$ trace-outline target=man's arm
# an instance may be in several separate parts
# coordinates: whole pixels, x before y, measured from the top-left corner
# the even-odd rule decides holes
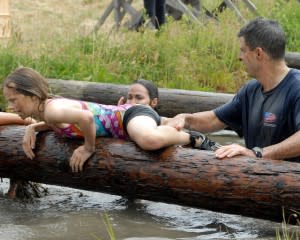
[[[204,111],[206,112],[201,112],[190,114],[185,113],[177,115],[173,118],[163,118],[162,120],[162,124],[172,126],[178,129],[179,130],[184,129],[182,128],[190,129],[205,133],[210,132],[218,131],[224,129],[226,126],[223,122],[219,120],[215,113],[212,111]]]
[[[275,159],[286,159],[295,157],[300,156],[300,129],[299,131],[295,133],[283,141],[277,144],[271,145],[267,147],[263,148],[263,152],[262,157],[266,158]]]
[[[300,131],[299,131],[294,134],[280,143],[268,146],[263,148],[262,151],[262,157],[264,158],[281,160],[300,156]],[[229,157],[233,157],[239,155],[247,156],[252,157],[256,157],[255,153],[252,150],[238,144],[232,144],[224,146],[223,146],[216,151],[216,157],[221,158]]]

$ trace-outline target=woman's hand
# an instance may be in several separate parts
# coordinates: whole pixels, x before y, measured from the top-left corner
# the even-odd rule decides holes
[[[93,150],[89,150],[83,145],[74,150],[73,154],[70,160],[70,162],[69,164],[72,169],[73,173],[74,172],[82,171],[84,163],[88,160],[95,151]]]
[[[35,148],[36,136],[35,128],[31,125],[27,125],[25,129],[25,134],[24,134],[22,146],[25,153],[28,158],[33,159],[35,156],[33,149]]]
[[[24,120],[24,125],[28,125],[33,124],[38,122],[34,119],[30,117],[29,117],[25,119]]]
[[[221,159],[222,158],[229,157],[227,158],[233,157],[239,155],[247,156],[251,157],[255,157],[253,151],[245,147],[238,144],[230,144],[232,145],[228,145],[220,147],[215,153],[216,157]]]

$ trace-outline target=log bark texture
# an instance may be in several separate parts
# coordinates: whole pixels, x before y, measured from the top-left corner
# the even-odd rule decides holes
[[[159,88],[159,102],[157,110],[161,116],[172,117],[182,112],[189,113],[210,110],[215,108],[231,100],[234,94],[214,93],[206,92]],[[121,96],[127,96],[128,85],[122,85],[103,83],[98,83],[70,80],[66,80],[48,79],[51,89],[53,94],[60,95],[66,97],[99,103],[116,105]]]
[[[203,151],[179,147],[170,147],[159,151],[149,152],[139,149],[134,143],[110,138],[98,138],[96,142],[96,152],[86,163],[82,172],[78,173],[72,173],[68,165],[68,161],[73,151],[82,142],[75,140],[70,140],[58,137],[52,131],[38,134],[35,152],[36,156],[33,160],[27,159],[22,149],[23,126],[0,127],[0,177],[16,177],[21,179],[50,184],[120,195],[129,197],[177,204],[222,212],[278,221],[282,221],[283,215],[282,206],[285,210],[285,216],[288,217],[293,210],[300,211],[300,163],[286,162],[275,160],[259,159],[244,157],[237,157],[221,160],[215,158],[213,152]]]

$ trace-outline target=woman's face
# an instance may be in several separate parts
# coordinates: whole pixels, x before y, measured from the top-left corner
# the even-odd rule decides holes
[[[28,117],[32,117],[33,116],[34,104],[34,97],[28,96],[26,96],[18,92],[13,88],[9,88],[5,87],[4,86],[3,91],[4,96],[8,102],[8,108],[17,114],[22,118],[24,119]]]
[[[133,104],[137,104],[148,105],[154,108],[157,104],[157,98],[151,100],[147,89],[142,85],[138,83],[134,84],[132,84],[129,88],[128,92],[127,99],[126,103]]]

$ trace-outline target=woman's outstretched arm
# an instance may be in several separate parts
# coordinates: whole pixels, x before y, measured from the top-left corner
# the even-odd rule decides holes
[[[10,125],[14,124],[21,125],[26,125],[37,122],[34,119],[30,118],[22,119],[18,114],[6,112],[0,112],[0,125]]]

